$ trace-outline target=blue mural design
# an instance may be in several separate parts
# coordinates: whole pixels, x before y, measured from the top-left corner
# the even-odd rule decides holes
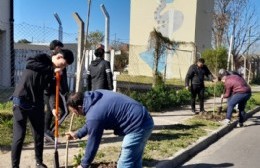
[[[183,22],[183,13],[180,11],[172,9],[165,11],[166,6],[172,3],[174,3],[174,0],[160,0],[159,2],[158,0],[158,5],[155,11],[154,12],[154,18],[157,23],[157,30],[162,33],[163,36],[171,38],[174,32],[178,30],[181,26]],[[153,66],[153,52],[152,50],[148,51],[148,50],[139,54],[140,58],[146,62],[152,70]],[[164,72],[165,64],[166,57],[170,55],[171,56],[172,52],[169,52],[168,55],[166,51],[161,57],[160,61],[159,59],[158,71],[162,73]]]
[[[147,66],[148,64],[150,68],[153,69],[153,64],[154,60],[153,56],[154,50],[147,50],[147,51],[140,53],[140,56],[142,59],[143,60],[147,63]],[[166,53],[164,53],[160,58],[158,66],[158,71],[162,73],[163,71],[164,73],[165,65]]]

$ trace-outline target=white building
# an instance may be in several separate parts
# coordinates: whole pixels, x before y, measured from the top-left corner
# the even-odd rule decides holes
[[[13,0],[0,0],[0,87],[8,87],[14,84],[12,78],[12,72],[14,72],[13,70],[11,73],[11,62],[12,64],[11,58],[13,57],[14,59],[14,53],[12,49],[13,43],[12,39],[13,33],[12,35],[13,29]]]
[[[181,45],[176,51],[168,51],[163,55],[158,67],[160,72],[166,76],[166,78],[185,78],[186,73],[190,65],[194,63],[197,52],[201,52],[208,48],[211,48],[211,23],[212,18],[211,15],[214,5],[214,0],[131,0],[130,31],[129,69],[129,75],[138,75],[151,76],[153,67],[153,51],[148,49],[147,49],[150,31],[151,33],[155,27],[157,31],[162,32],[162,35],[178,42],[185,42],[187,45]],[[194,46],[195,43],[196,49]]]

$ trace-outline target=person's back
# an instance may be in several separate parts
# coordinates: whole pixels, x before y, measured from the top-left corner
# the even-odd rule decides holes
[[[226,79],[225,86],[227,93],[231,94],[240,93],[249,93],[251,92],[251,88],[250,87],[247,83],[241,76],[237,75],[227,75],[225,81]]]
[[[106,90],[97,90],[92,92],[86,92],[85,98],[89,100],[86,102],[93,102],[89,99],[95,100],[93,99],[99,99],[95,103],[95,105],[91,105],[91,109],[87,113],[88,126],[90,127],[94,126],[96,122],[100,122],[104,123],[103,126],[104,129],[112,129],[116,135],[124,135],[129,133],[133,131],[138,131],[141,127],[146,118],[149,118],[149,116],[146,109],[143,105],[127,96],[122,94],[113,92]],[[84,104],[84,108],[86,109],[90,107],[89,104]]]
[[[104,89],[111,90],[113,89],[109,81],[111,81],[112,80],[107,78],[109,78],[107,74],[108,73],[109,73],[108,69],[110,69],[110,64],[109,62],[99,58],[99,56],[96,60],[92,61],[90,66],[89,69],[90,74],[91,78],[91,90]]]
[[[104,60],[104,50],[103,48],[99,48],[95,50],[95,54],[97,58],[90,63],[87,73],[87,89],[88,91],[100,89],[113,90],[113,81],[112,74],[110,66],[110,62]]]

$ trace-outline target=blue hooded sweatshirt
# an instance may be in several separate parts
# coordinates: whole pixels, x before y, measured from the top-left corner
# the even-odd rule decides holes
[[[114,134],[121,136],[131,133],[139,131],[147,126],[153,126],[153,122],[152,118],[149,113],[143,105],[127,96],[121,94],[106,90],[97,90],[95,91],[85,92],[84,96],[83,107],[83,112],[86,117],[86,124],[82,128],[77,131],[77,137],[82,138],[88,134],[88,139],[84,157],[82,160],[81,165],[84,167],[88,167],[93,160],[95,156],[102,138],[103,132],[106,129],[114,130]]]

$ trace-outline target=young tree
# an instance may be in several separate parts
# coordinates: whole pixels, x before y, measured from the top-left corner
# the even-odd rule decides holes
[[[87,42],[86,46],[87,44],[87,48],[91,49],[95,49],[99,43],[100,44],[103,40],[104,36],[102,32],[97,30],[92,32],[91,31],[88,35]]]
[[[227,49],[222,47],[215,49],[206,49],[202,54],[202,59],[203,57],[206,61],[206,63],[211,72],[215,72],[214,73],[218,72],[218,70],[222,68],[226,69],[227,64]],[[216,73],[215,75],[217,75]]]
[[[255,7],[251,4],[249,0],[215,0],[215,8],[213,12],[213,28],[212,26],[213,34],[213,43],[216,48],[223,46],[228,48],[230,41],[231,35],[234,35],[232,50],[232,54],[236,60],[240,54],[244,54],[244,53],[248,52],[249,48],[258,41],[260,40],[260,26],[256,19],[258,19],[255,11]]]
[[[128,65],[129,59],[129,45],[127,44],[115,41],[115,42],[111,44],[111,47],[116,51],[121,51],[121,54],[117,55],[115,55],[115,59],[114,66],[115,71],[118,71],[123,72],[127,65]]]
[[[20,39],[22,40],[18,40],[17,43],[27,44],[32,43],[26,39]]]
[[[153,59],[154,57],[153,64],[153,87],[157,85],[160,80],[160,75],[158,71],[158,69],[159,61],[161,57],[169,46],[173,46],[175,43],[176,42],[172,41],[167,37],[165,37],[159,32],[158,32],[155,28],[150,34],[148,46],[149,49],[154,51]]]

